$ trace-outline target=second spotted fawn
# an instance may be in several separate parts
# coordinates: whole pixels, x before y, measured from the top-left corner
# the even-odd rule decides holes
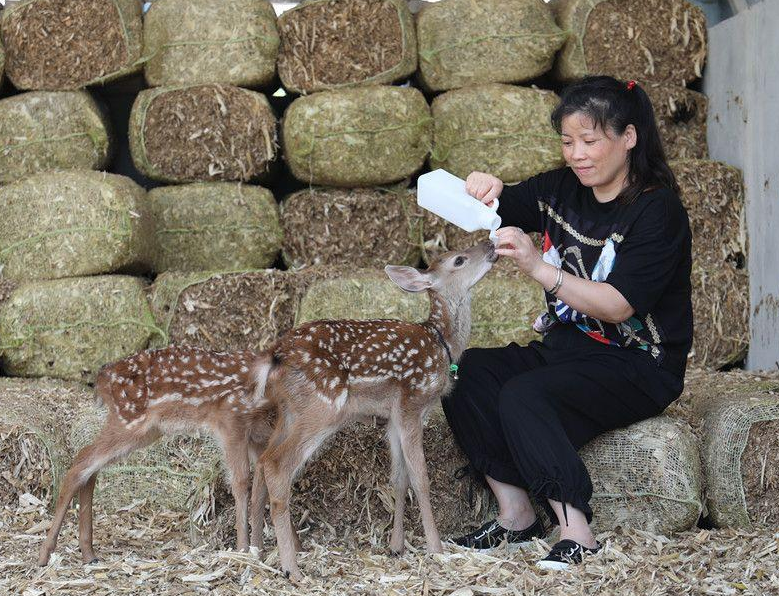
[[[83,560],[87,564],[95,559],[92,543],[92,500],[97,474],[104,467],[137,449],[151,444],[164,435],[191,431],[202,428],[214,435],[222,448],[236,504],[237,547],[244,551],[248,546],[248,505],[250,460],[257,460],[271,433],[272,411],[263,403],[254,401],[255,394],[253,386],[258,380],[249,376],[250,367],[257,354],[253,352],[214,352],[188,347],[170,347],[157,350],[148,350],[103,367],[98,374],[95,385],[96,398],[107,407],[106,422],[94,441],[78,453],[61,486],[52,525],[39,551],[39,565],[46,565],[56,545],[57,538],[71,499],[79,493],[79,542]],[[263,512],[267,496],[260,466],[256,465],[251,500],[251,545],[260,546]]]

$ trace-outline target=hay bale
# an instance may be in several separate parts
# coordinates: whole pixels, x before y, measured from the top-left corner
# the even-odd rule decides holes
[[[519,83],[536,77],[551,69],[555,54],[565,41],[567,34],[556,25],[551,12],[544,3],[533,0],[447,0],[447,2],[425,5],[417,15],[417,31],[419,47],[419,69],[421,82],[429,91],[439,91],[492,82]]]
[[[146,191],[125,176],[89,171],[68,172],[44,172],[0,188],[0,264],[6,277],[21,280],[50,279],[112,272],[117,270],[145,271],[150,239],[150,221],[145,211]]]
[[[17,95],[0,101],[0,184],[14,181],[44,170],[103,169],[109,161],[109,123],[88,92],[31,92]]]
[[[560,148],[560,137],[551,126],[550,117],[559,100],[553,92],[499,84],[491,84],[451,91],[436,97],[432,104],[434,123],[434,143],[430,158],[431,169],[442,168],[464,179],[473,171],[485,171],[508,183],[521,181],[541,172],[563,166],[564,162]]]
[[[136,167],[146,176],[155,180],[171,183],[206,181],[260,181],[268,178],[270,167],[276,156],[277,146],[276,118],[266,97],[260,93],[228,85],[209,84],[180,87],[162,87],[140,91],[134,103],[130,117],[129,132],[131,154]]]
[[[363,270],[346,274],[338,278],[322,280],[312,284],[302,299],[295,324],[321,319],[366,319],[389,318],[415,322],[425,321],[429,313],[429,301],[426,293],[411,293],[403,291],[381,271]],[[544,310],[543,293],[525,278],[510,279],[497,276],[489,276],[478,283],[473,292],[470,347],[486,347],[503,346],[511,341],[526,342],[536,338],[531,326],[536,316]]]
[[[184,85],[202,83],[221,83],[245,87],[260,87],[268,85],[274,80],[279,43],[275,11],[268,0],[235,0],[228,3],[214,2],[210,0],[155,0],[144,17],[144,56],[149,57],[143,69],[149,86]]]
[[[272,265],[281,247],[282,235],[278,207],[272,193],[264,188],[236,183],[215,182],[155,188],[150,191],[148,197],[149,208],[155,227],[154,270],[158,272],[173,270],[185,271],[230,270],[268,267]]]
[[[565,83],[590,74],[605,74],[624,79],[635,79],[641,82],[661,82],[681,87],[701,76],[707,49],[705,16],[701,8],[685,0],[558,0],[554,7],[558,24],[570,34],[558,55],[553,70],[554,76]]]
[[[191,520],[201,523],[214,518],[215,496],[221,476],[224,472],[221,462],[221,451],[216,441],[206,434],[197,433],[193,435],[172,435],[164,437],[152,445],[135,451],[127,458],[105,468],[99,473],[95,493],[95,505],[111,512],[143,500],[157,509],[191,512]],[[68,439],[73,454],[92,442],[105,422],[105,409],[92,404],[85,404],[79,412],[70,429]]]
[[[420,257],[421,220],[415,207],[415,198],[407,191],[389,191],[382,189],[352,189],[309,188],[289,195],[281,204],[281,218],[284,234],[282,255],[287,266],[291,268],[320,264],[345,265],[380,268],[387,264],[416,265]]]
[[[726,397],[712,405],[704,416],[703,425],[704,435],[702,454],[707,487],[706,502],[712,522],[716,527],[748,527],[754,524],[766,524],[773,528],[779,520],[776,505],[779,494],[779,463],[777,459],[779,437],[779,383],[774,383],[772,387],[761,392],[746,392],[738,397]]]
[[[292,328],[299,301],[309,285],[320,279],[337,275],[337,270],[316,267],[297,272],[289,272],[272,269],[246,272],[199,272],[185,273],[169,272],[158,276],[150,292],[150,302],[153,314],[163,334],[152,339],[151,346],[158,347],[170,343],[199,346],[208,349],[221,350],[264,349],[281,334]]]
[[[591,475],[593,486],[591,505],[594,511],[593,526],[596,531],[609,531],[619,525],[666,535],[688,529],[695,525],[703,508],[702,499],[703,484],[698,446],[693,434],[684,423],[666,416],[661,416],[636,423],[626,428],[615,430],[600,436],[583,447],[580,453]]]
[[[18,90],[74,90],[90,85],[104,83],[139,71],[142,46],[142,28],[141,3],[136,0],[24,0],[8,7],[1,13],[0,30],[7,53],[6,74]]]
[[[70,460],[65,427],[73,419],[80,406],[92,400],[92,392],[83,384],[45,379],[15,379],[0,377],[0,471],[0,507],[16,508],[22,495],[31,494],[48,506],[52,506],[56,500],[60,483]]]
[[[358,270],[333,279],[325,279],[311,285],[303,297],[295,321],[295,325],[319,319],[356,319],[361,320],[387,318],[416,322],[426,320],[429,312],[429,301],[426,293],[410,293],[401,289],[380,270]]]
[[[706,137],[706,122],[708,106],[708,99],[704,94],[677,86],[655,83],[651,83],[643,86],[649,97],[653,106],[659,132],[666,155],[669,160],[680,159],[708,159],[708,149]]]
[[[145,348],[151,335],[157,331],[144,294],[144,285],[140,279],[127,276],[96,276],[36,282],[19,286],[0,307],[0,348],[3,358],[3,369],[8,375],[33,377],[46,376],[74,380],[92,380],[101,366]]]
[[[279,17],[279,30],[281,37],[278,64],[279,74],[283,85],[288,91],[304,94],[352,85],[390,83],[407,77],[415,72],[417,65],[417,47],[413,18],[405,0],[342,0],[335,2],[328,0],[308,0],[286,11]]]
[[[431,145],[432,125],[429,108],[421,91],[411,88],[377,86],[373,87],[327,91],[296,99],[286,110],[283,121],[283,142],[285,159],[295,177],[305,183],[347,187],[369,186],[394,182],[411,175],[422,167]]]
[[[722,163],[704,160],[680,160],[670,163],[681,189],[680,195],[689,215],[692,237],[693,266],[692,271],[692,294],[695,325],[692,358],[695,364],[717,368],[742,359],[748,347],[749,335],[749,286],[746,265],[748,253],[744,217],[744,200],[742,176],[739,170]]]

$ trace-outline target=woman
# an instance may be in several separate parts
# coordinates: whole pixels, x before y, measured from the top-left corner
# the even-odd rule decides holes
[[[516,186],[504,188],[499,178],[475,171],[465,181],[468,192],[488,205],[500,196],[499,213],[505,226],[497,231],[497,254],[514,260],[522,272],[543,287],[548,309],[533,325],[544,337],[525,346],[466,350],[459,365],[459,382],[443,404],[448,421],[474,469],[485,477],[499,504],[499,517],[454,542],[474,548],[491,548],[504,540],[521,543],[546,533],[528,498],[533,495],[561,526],[560,540],[538,566],[561,569],[600,549],[589,527],[592,483],[577,450],[597,435],[660,414],[682,391],[687,354],[692,344],[691,269],[691,236],[686,212],[680,201],[676,181],[666,162],[648,96],[634,81],[624,83],[608,76],[587,77],[565,89],[551,119],[561,137],[563,154],[568,167],[540,174]],[[543,256],[524,232],[543,233]]]

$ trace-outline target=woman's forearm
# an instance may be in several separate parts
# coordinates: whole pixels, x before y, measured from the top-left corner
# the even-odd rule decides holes
[[[634,314],[634,310],[618,290],[606,283],[587,280],[563,271],[563,282],[556,294],[558,298],[577,311],[591,317],[610,323],[619,323],[628,319]],[[546,289],[550,289],[555,285],[557,278],[557,268],[541,260],[538,265],[529,275],[538,282]]]

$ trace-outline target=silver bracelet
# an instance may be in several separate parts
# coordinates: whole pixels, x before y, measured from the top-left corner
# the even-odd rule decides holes
[[[556,295],[562,285],[563,281],[563,272],[560,266],[557,270],[557,274],[556,281],[554,285],[548,292],[553,295]]]

